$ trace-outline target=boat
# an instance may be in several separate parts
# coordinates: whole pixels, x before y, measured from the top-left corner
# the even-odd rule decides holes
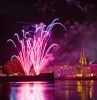
[[[0,76],[0,80],[3,81],[15,82],[19,82],[24,81],[22,82],[29,81],[54,81],[54,72],[52,73],[40,73],[39,75],[29,76],[24,75],[26,76],[17,76],[19,75],[15,76]]]

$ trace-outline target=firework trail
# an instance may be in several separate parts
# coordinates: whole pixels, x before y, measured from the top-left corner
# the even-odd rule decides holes
[[[49,47],[47,46],[50,38],[51,38],[51,35],[52,31],[51,33],[52,28],[56,25],[60,25],[65,29],[64,25],[59,22],[58,21],[57,23],[58,19],[55,19],[50,25],[49,24],[47,28],[46,25],[40,24],[41,25],[36,24],[35,28],[35,32],[33,33],[36,33],[32,36],[28,37],[26,36],[29,35],[31,31],[29,32],[30,31],[25,32],[25,30],[22,30],[23,35],[23,39],[20,39],[19,35],[17,33],[13,34],[17,37],[19,44],[20,42],[21,49],[19,51],[18,57],[17,55],[13,55],[12,58],[14,58],[14,57],[18,59],[19,60],[26,75],[29,75],[29,71],[32,66],[33,66],[34,69],[36,73],[36,75],[40,74],[40,73],[43,69],[44,68],[43,65],[44,64],[46,60],[46,56],[50,53],[50,50],[56,46],[59,46],[56,44],[55,43],[50,45]],[[14,46],[18,48],[14,41],[11,39],[9,39],[8,42],[10,41],[11,42],[15,45]]]

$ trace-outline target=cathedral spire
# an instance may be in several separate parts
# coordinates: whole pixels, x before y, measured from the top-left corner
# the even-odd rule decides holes
[[[81,53],[80,52],[80,56],[79,63],[82,65],[87,65],[87,60],[83,49]]]

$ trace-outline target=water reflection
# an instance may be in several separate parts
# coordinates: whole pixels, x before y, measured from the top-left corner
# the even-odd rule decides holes
[[[55,83],[41,82],[32,82],[28,83],[30,82],[13,83],[4,82],[0,82],[0,100],[73,100],[71,99],[78,100],[96,100],[97,96],[96,94],[97,92],[97,81],[90,80],[86,81],[88,80],[81,80],[77,81],[73,80],[65,80],[63,81],[55,81]]]
[[[56,82],[56,87],[54,88],[58,90],[55,91],[55,98],[58,98],[56,99],[55,100],[59,99],[62,100],[72,100],[72,98],[75,100],[97,100],[96,97],[97,99],[96,91],[97,93],[97,81],[93,80],[83,80],[75,81],[71,80],[73,81],[69,80],[64,80],[66,81],[60,81]]]
[[[28,83],[17,83],[19,85],[15,86],[16,84],[16,83],[12,83],[11,85],[11,89],[10,100],[49,100],[49,98],[47,98],[46,92],[49,88],[47,90],[47,84],[49,83],[45,82],[30,82],[32,83],[26,82]],[[52,99],[53,94],[52,93],[52,91],[50,95],[48,94]]]
[[[0,81],[0,100],[10,100],[10,96],[9,98],[10,92],[9,93],[10,90],[10,86],[9,82],[4,82]]]
[[[93,80],[90,80],[86,81],[77,81],[77,91],[80,97],[80,100],[94,100],[93,96],[94,94],[93,95],[94,91],[94,81]]]

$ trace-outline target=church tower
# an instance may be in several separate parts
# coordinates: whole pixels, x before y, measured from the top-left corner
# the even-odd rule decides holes
[[[80,56],[79,63],[82,65],[87,65],[87,60],[83,49],[81,53],[80,52]]]

